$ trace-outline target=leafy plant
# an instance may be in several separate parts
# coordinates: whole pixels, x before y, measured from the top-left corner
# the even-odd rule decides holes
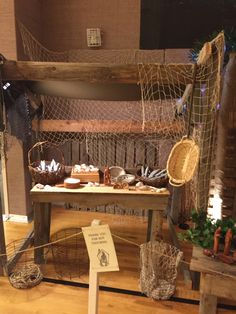
[[[218,220],[216,221],[207,215],[206,211],[202,210],[198,212],[194,211],[192,213],[192,221],[194,226],[183,233],[179,233],[178,236],[180,240],[189,241],[195,245],[200,246],[204,248],[212,248],[214,240],[214,234],[217,228],[221,226],[221,236],[220,241],[223,242],[226,233],[229,228],[231,228],[234,236],[236,233],[236,225],[235,227],[236,222],[232,219]]]

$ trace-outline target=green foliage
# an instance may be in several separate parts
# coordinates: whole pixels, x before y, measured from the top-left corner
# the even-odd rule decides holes
[[[178,236],[180,240],[189,241],[195,245],[200,246],[204,248],[212,248],[214,240],[214,234],[217,228],[221,226],[221,237],[220,241],[224,241],[224,238],[227,231],[230,227],[232,229],[233,235],[236,235],[236,225],[235,227],[236,222],[232,219],[219,220],[215,221],[215,220],[207,216],[206,211],[198,211],[200,212],[192,211],[192,221],[195,226],[182,233],[179,233]]]

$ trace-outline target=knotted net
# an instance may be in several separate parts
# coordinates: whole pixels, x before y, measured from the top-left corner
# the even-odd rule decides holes
[[[113,101],[90,99],[79,99],[49,96],[42,96],[43,108],[42,116],[37,124],[38,140],[46,140],[59,144],[69,141],[84,143],[91,162],[99,166],[109,165],[132,166],[141,162],[153,166],[164,168],[170,151],[173,145],[187,133],[187,128],[194,69],[193,63],[168,63],[163,50],[85,50],[74,50],[62,52],[53,52],[43,47],[22,24],[19,24],[25,50],[31,60],[38,61],[53,61],[99,63],[114,65],[121,64],[136,64],[137,82],[140,88],[140,100],[128,101]],[[210,184],[215,138],[216,114],[219,102],[221,73],[222,69],[224,50],[224,34],[220,33],[214,40],[207,44],[199,55],[193,101],[193,109],[190,123],[191,135],[200,147],[200,160],[197,174],[194,179],[187,197],[187,202],[196,208],[206,209],[208,205]]]
[[[174,294],[175,288],[175,282],[177,275],[177,269],[182,257],[183,253],[175,247],[167,243],[154,241],[150,241],[141,245],[140,254],[141,271],[140,274],[140,283],[141,291],[149,297],[156,299],[168,299]]]

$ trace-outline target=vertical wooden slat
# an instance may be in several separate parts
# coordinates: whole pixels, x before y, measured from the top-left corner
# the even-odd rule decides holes
[[[145,164],[146,162],[145,149],[142,142],[138,141],[135,141],[135,162],[136,166],[138,164]]]
[[[156,154],[155,153],[156,147],[149,143],[146,143],[145,151],[146,163],[146,164],[150,166],[154,166],[156,165],[155,162],[155,158]]]
[[[106,144],[107,148],[107,162],[108,166],[110,166],[117,165],[116,160],[116,146],[117,138],[115,138],[117,137],[106,140],[107,146]]]
[[[127,155],[126,146],[126,142],[124,138],[120,139],[117,139],[116,142],[116,165],[117,165],[124,168],[126,167],[126,153]]]
[[[80,161],[80,142],[78,141],[73,141],[71,144],[71,164],[72,166],[79,163]]]
[[[135,153],[134,155],[135,149],[135,144],[134,140],[130,139],[127,139],[126,142],[126,168],[130,168],[135,167],[135,158],[134,160]]]
[[[80,144],[80,157],[79,159],[81,163],[85,163],[87,164],[89,160],[89,157],[87,153],[86,142],[87,141],[82,141]]]
[[[103,168],[107,165],[107,150],[106,141],[105,143],[104,139],[100,139],[99,141],[98,152],[99,156],[98,160],[98,164]]]

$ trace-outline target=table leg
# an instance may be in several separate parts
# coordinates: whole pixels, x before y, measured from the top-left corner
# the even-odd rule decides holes
[[[155,241],[159,236],[161,239],[162,233],[162,227],[163,219],[161,215],[160,211],[154,210],[148,210],[148,224],[147,237],[147,241]]]
[[[155,211],[157,227],[157,237],[162,238],[163,236],[162,230],[163,222],[162,212],[158,211]]]
[[[216,314],[217,304],[217,297],[212,295],[201,293],[200,296],[200,301],[199,314]]]
[[[50,238],[50,232],[51,210],[51,204],[49,203],[35,203],[34,206],[34,244],[35,246],[39,246],[49,242]],[[39,249],[35,249],[34,256],[35,262],[39,264],[44,263],[44,248],[37,248]]]

